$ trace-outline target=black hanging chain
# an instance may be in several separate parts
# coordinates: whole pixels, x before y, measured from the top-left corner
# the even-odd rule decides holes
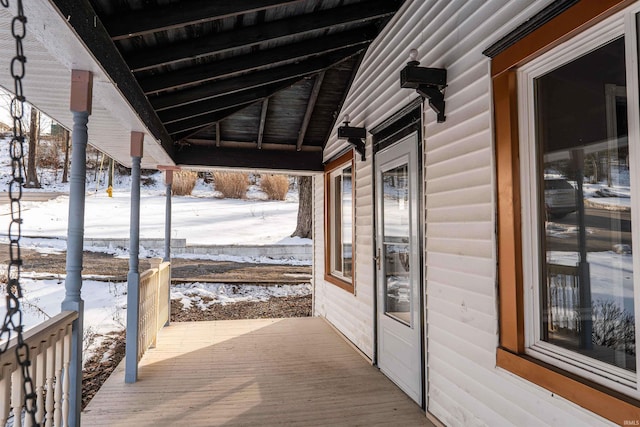
[[[11,32],[16,44],[16,52],[10,63],[10,70],[14,83],[14,91],[10,106],[10,111],[13,122],[13,134],[10,144],[12,179],[9,185],[9,191],[11,214],[11,221],[9,227],[9,251],[10,259],[7,271],[6,307],[7,311],[0,332],[0,343],[4,340],[4,344],[0,350],[0,354],[6,352],[13,331],[17,340],[17,345],[15,349],[16,359],[21,367],[23,380],[22,388],[25,399],[24,406],[34,426],[40,425],[36,420],[36,393],[29,369],[31,364],[29,347],[23,340],[23,317],[20,305],[20,299],[23,295],[20,280],[20,272],[22,264],[20,245],[22,218],[21,217],[21,199],[24,180],[22,166],[24,155],[24,131],[22,121],[24,114],[25,98],[23,92],[22,80],[25,75],[25,67],[26,59],[23,49],[23,40],[26,35],[26,26],[27,20],[24,14],[22,0],[17,0],[17,15],[11,20]],[[9,8],[9,0],[0,0],[0,4],[5,8]]]

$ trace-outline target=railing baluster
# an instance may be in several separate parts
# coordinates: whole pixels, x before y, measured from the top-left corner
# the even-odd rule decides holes
[[[54,390],[55,386],[54,382],[55,370],[55,353],[56,347],[55,342],[49,342],[47,350],[46,384],[45,415],[45,427],[49,427],[53,426],[54,402]]]
[[[63,426],[68,427],[69,413],[70,383],[70,378],[69,374],[71,346],[72,332],[72,326],[70,323],[65,329],[63,340],[64,342],[64,353],[65,355],[63,369],[63,397],[62,408]]]
[[[5,425],[10,414],[11,380],[11,376],[13,365],[8,364],[1,367],[0,376],[0,425],[4,426]]]
[[[34,390],[37,390],[37,384],[35,376],[37,371],[38,361],[38,356],[39,346],[34,346],[30,348],[30,355],[31,363],[29,367],[29,375],[34,382],[33,384]],[[25,427],[33,427],[33,419],[27,414],[25,417],[24,423]]]
[[[36,420],[39,424],[43,422],[45,410],[44,405],[44,398],[46,377],[45,375],[46,371],[47,351],[46,352],[47,345],[45,341],[38,344],[38,354],[36,360],[35,387],[37,395],[36,402],[37,407]]]
[[[22,427],[22,413],[24,402],[24,396],[22,392],[22,386],[23,376],[21,368],[18,367],[11,375],[11,401],[13,416],[13,427]]]
[[[55,371],[54,411],[54,425],[58,427],[62,424],[62,378],[63,361],[65,356],[63,342],[64,336],[61,330],[57,333],[56,346]]]

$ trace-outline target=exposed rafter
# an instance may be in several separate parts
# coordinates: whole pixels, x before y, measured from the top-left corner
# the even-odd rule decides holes
[[[368,27],[361,30],[360,29],[332,35],[251,53],[217,61],[211,64],[204,64],[146,77],[139,79],[139,83],[145,93],[151,94],[170,89],[177,89],[186,86],[222,78],[229,78],[243,73],[258,71],[275,65],[301,61],[313,56],[319,55],[354,46],[359,46],[369,42],[375,37],[375,27]]]
[[[201,116],[190,118],[176,123],[168,124],[166,127],[168,132],[177,140],[181,139],[194,133],[193,130],[201,131],[203,127],[213,125],[217,122],[245,108],[251,103],[240,105],[213,113]],[[183,134],[184,136],[178,136],[179,134]],[[186,136],[182,133],[186,132]]]
[[[77,33],[147,127],[177,163],[208,166],[302,170],[321,170],[322,151],[354,76],[367,48],[405,0],[238,0],[234,1],[186,0],[48,0],[59,9],[61,15]]]
[[[297,151],[301,150],[304,140],[308,125],[312,115],[324,78],[325,72],[323,71],[316,76],[313,88],[306,107],[305,113],[298,136],[296,147]]]
[[[382,0],[374,0],[316,12],[311,14],[296,16],[230,31],[213,34],[189,40],[126,53],[125,59],[134,72],[154,68],[173,63],[190,60],[246,46],[250,46],[263,43],[267,41],[316,31],[354,22],[359,24],[393,15],[397,9],[396,1]]]
[[[262,145],[263,141],[264,131],[266,120],[269,102],[269,98],[265,98],[262,104],[260,120],[259,127],[257,142],[257,148],[262,150]]]
[[[174,91],[165,95],[161,95],[151,98],[152,105],[159,111],[215,97],[259,87],[294,78],[300,78],[321,71],[338,63],[362,50],[361,46],[352,46],[324,55],[306,60],[296,64],[285,65],[258,72],[246,74],[238,77],[217,81],[201,86],[197,86],[179,91]]]
[[[166,30],[240,15],[303,1],[301,0],[252,0],[230,1],[192,0],[187,2],[171,3],[161,6],[156,6],[134,11],[124,16],[115,16],[105,21],[104,25],[113,39],[117,40]]]
[[[255,102],[270,96],[277,92],[286,88],[292,85],[300,79],[295,78],[256,88],[252,88],[245,90],[214,98],[180,107],[159,112],[160,117],[166,125],[168,124],[188,119],[196,118],[202,115],[216,112],[240,105],[244,105]]]

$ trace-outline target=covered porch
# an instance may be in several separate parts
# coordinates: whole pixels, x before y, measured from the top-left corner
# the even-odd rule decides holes
[[[173,323],[160,331],[156,347],[147,351],[140,363],[138,382],[127,385],[124,380],[124,364],[120,365],[82,413],[82,425],[99,426],[132,426],[186,425],[193,426],[232,425],[387,425],[420,426],[431,425],[420,408],[388,379],[360,355],[322,318],[291,318],[205,322]]]

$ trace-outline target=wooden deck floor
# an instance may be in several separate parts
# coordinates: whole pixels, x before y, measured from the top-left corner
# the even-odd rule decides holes
[[[271,426],[276,425],[299,426],[384,425],[421,426],[430,425],[421,409],[374,367],[370,365],[347,344],[324,320],[317,318],[298,318],[204,322],[174,323],[162,331],[157,346],[144,356],[139,369],[139,381],[135,384],[124,384],[124,360],[82,414],[82,425],[87,426]]]

